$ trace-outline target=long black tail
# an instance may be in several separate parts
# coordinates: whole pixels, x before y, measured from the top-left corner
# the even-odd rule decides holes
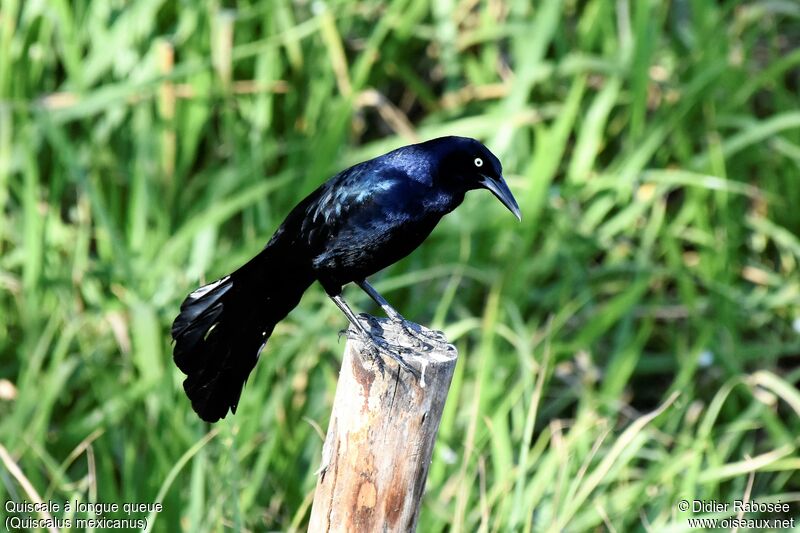
[[[175,342],[173,357],[178,368],[187,375],[183,385],[195,411],[204,421],[213,422],[225,417],[229,409],[235,414],[244,383],[257,362],[259,353],[266,343],[276,324],[296,306],[304,292],[314,279],[307,269],[285,264],[277,254],[268,247],[246,264],[231,274],[192,292],[182,303],[180,313],[172,325],[172,337]]]

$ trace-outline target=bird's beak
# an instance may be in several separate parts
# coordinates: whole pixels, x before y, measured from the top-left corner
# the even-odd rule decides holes
[[[492,192],[500,201],[505,206],[521,221],[521,213],[518,205],[516,201],[502,176],[496,180],[482,174],[481,186],[482,186]]]

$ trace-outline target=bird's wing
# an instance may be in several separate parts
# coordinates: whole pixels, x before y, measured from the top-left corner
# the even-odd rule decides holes
[[[386,204],[398,196],[398,192],[409,185],[408,175],[400,170],[386,167],[377,169],[370,165],[357,165],[344,171],[324,184],[312,194],[313,198],[306,206],[301,228],[301,233],[312,246],[327,239],[354,217],[376,204]]]
[[[385,168],[375,169],[365,165],[357,165],[344,171],[327,182],[320,189],[320,193],[315,202],[308,206],[307,213],[309,221],[316,224],[326,223],[333,224],[348,217],[348,214],[369,205],[395,188],[408,178],[405,173],[398,170]]]

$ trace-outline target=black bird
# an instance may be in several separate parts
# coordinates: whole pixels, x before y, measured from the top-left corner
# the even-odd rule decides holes
[[[406,146],[343,170],[316,189],[292,210],[260,253],[229,275],[195,290],[185,299],[171,329],[175,363],[187,376],[183,384],[194,409],[203,420],[214,422],[226,416],[229,409],[235,413],[243,386],[276,324],[296,306],[306,289],[316,280],[366,340],[371,342],[381,354],[392,357],[409,370],[402,357],[366,329],[341,297],[342,286],[353,281],[369,294],[394,321],[406,322],[367,282],[366,278],[411,253],[428,236],[441,218],[461,204],[468,190],[487,188],[520,220],[520,209],[504,180],[500,160],[477,140],[463,137],[444,137],[417,144]]]

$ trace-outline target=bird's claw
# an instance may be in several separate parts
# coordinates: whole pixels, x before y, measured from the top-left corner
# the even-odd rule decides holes
[[[377,365],[383,375],[385,364],[383,358],[386,357],[390,358],[397,362],[399,366],[413,375],[418,379],[421,374],[404,359],[402,352],[411,352],[408,348],[389,344],[388,342],[378,336],[368,332],[361,333],[350,330],[347,330],[348,338],[357,338],[369,346],[370,355]]]
[[[421,374],[404,359],[401,353],[404,351],[411,351],[406,348],[398,346],[391,345],[384,340],[371,335],[370,343],[379,356],[387,356],[394,360],[404,369],[413,375],[418,379]]]
[[[384,376],[385,372],[385,363],[378,350],[374,350],[374,346],[371,341],[365,341],[370,347],[369,353],[370,357],[377,367],[382,377]]]
[[[426,351],[430,351],[447,344],[444,336],[442,332],[422,329],[418,331],[413,328],[407,320],[400,318],[394,320],[406,334],[406,336],[416,341],[418,347]]]

